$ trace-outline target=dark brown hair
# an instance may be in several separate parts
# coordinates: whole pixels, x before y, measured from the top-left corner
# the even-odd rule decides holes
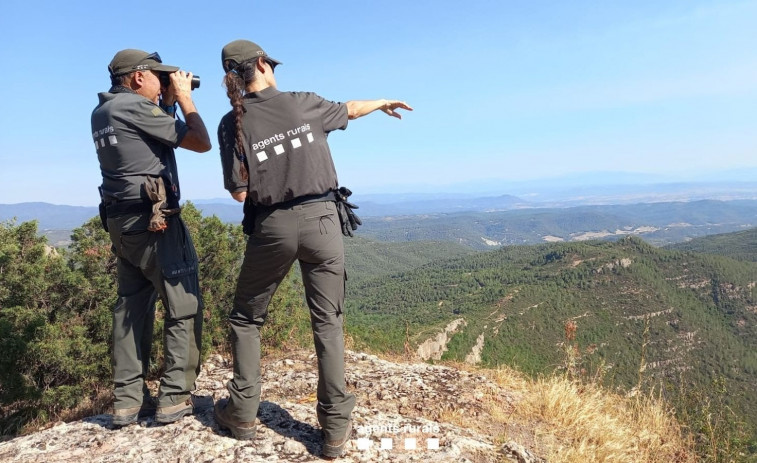
[[[246,181],[248,178],[248,173],[246,165],[246,152],[244,146],[244,136],[242,128],[242,118],[244,114],[243,99],[246,87],[256,79],[256,66],[258,58],[235,65],[232,61],[225,63],[225,68],[230,69],[226,74],[224,78],[224,83],[234,116],[235,120],[235,142],[236,154],[240,161],[240,172],[242,179]]]
[[[129,73],[123,74],[117,76],[111,75],[110,74],[111,85],[114,86],[124,86],[132,75],[135,73],[133,72]]]

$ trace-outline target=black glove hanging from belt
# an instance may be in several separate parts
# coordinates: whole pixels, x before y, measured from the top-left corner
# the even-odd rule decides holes
[[[357,230],[359,225],[363,225],[361,219],[354,213],[353,209],[358,209],[359,207],[347,201],[347,198],[353,193],[347,187],[340,187],[335,192],[337,210],[339,215],[342,231],[345,236],[354,236],[352,231]]]

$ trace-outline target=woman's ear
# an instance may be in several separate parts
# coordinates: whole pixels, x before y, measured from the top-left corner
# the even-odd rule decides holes
[[[257,58],[256,59],[256,64],[257,71],[265,73],[265,61],[259,57]]]

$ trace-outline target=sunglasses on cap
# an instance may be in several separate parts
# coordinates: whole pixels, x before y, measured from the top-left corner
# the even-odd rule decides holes
[[[157,63],[162,63],[160,56],[157,52],[153,52],[144,57],[140,62],[140,63],[145,61],[148,60],[153,60],[159,62]]]
[[[154,52],[149,54],[142,59],[135,65],[131,68],[134,70],[145,70],[143,65],[141,64],[149,60],[157,62],[162,64],[162,61],[159,54],[156,52]]]
[[[111,74],[116,75],[121,75],[140,70],[145,70],[141,68],[141,64],[146,61],[151,60],[162,64],[162,60],[160,56],[156,51],[147,55],[139,61],[128,70],[122,71],[120,73],[116,74],[110,65],[108,68]]]
[[[241,64],[231,59],[227,59],[223,64],[224,69],[226,72],[233,71],[238,72],[238,68]],[[273,61],[267,57],[262,57],[264,61],[271,67],[272,71],[274,70],[278,63]],[[261,56],[245,62],[250,62],[257,61]]]

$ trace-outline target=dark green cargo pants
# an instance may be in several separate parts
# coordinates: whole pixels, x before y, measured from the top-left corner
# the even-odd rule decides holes
[[[165,370],[160,380],[158,406],[163,407],[179,404],[187,399],[199,373],[202,323],[202,305],[197,272],[197,256],[188,231],[178,214],[167,219],[168,228],[162,232],[151,232],[146,230],[150,214],[130,214],[108,219],[111,240],[117,257],[118,299],[113,312],[113,357],[115,409],[129,408],[141,405],[145,396],[149,395],[144,381],[149,368],[156,300],[160,297],[165,308],[164,321],[164,348]]]
[[[344,366],[343,308],[345,276],[344,265],[344,252],[341,229],[334,202],[315,202],[282,209],[258,211],[253,235],[249,238],[237,286],[233,309],[230,316],[234,362],[234,377],[228,384],[230,399],[228,408],[235,419],[244,422],[255,422],[260,401],[261,385],[260,350],[260,330],[266,318],[270,301],[279,284],[288,272],[295,260],[299,261],[309,309],[318,363],[317,416],[327,441],[343,438],[356,398],[346,390]]]

